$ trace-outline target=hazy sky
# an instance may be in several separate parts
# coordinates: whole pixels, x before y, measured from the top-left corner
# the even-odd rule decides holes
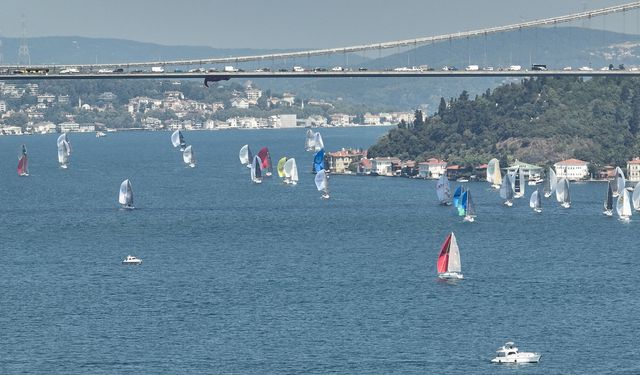
[[[627,0],[376,0],[185,0],[178,1],[158,0],[65,0],[61,1],[41,0],[0,0],[0,36],[16,37],[21,35],[21,14],[26,17],[27,37],[42,36],[78,36],[119,38],[170,45],[201,45],[223,48],[321,48],[426,36],[519,22],[631,2]],[[574,25],[639,34],[640,11],[633,11],[623,17],[611,15],[588,21],[580,21]]]

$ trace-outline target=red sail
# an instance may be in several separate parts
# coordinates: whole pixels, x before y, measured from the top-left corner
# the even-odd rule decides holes
[[[267,169],[271,166],[270,165],[269,151],[267,147],[263,147],[258,153],[258,155],[262,162],[262,170]]]
[[[442,245],[441,250],[438,257],[437,264],[437,272],[442,273],[447,272],[449,257],[449,252],[452,234],[449,234]]]
[[[20,175],[22,175],[26,173],[26,165],[27,161],[26,160],[26,155],[23,155],[19,160],[18,166],[17,169],[17,173]]]

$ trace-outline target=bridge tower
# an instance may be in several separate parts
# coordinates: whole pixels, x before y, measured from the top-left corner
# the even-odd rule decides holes
[[[27,43],[26,34],[26,24],[25,17],[26,16],[22,15],[22,33],[18,50],[18,65],[24,66],[27,65],[31,65],[30,58],[29,48]]]

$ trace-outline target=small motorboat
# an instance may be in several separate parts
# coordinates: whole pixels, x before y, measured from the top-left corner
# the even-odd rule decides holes
[[[137,258],[134,256],[128,255],[122,262],[123,265],[138,265],[142,264],[142,260]]]
[[[491,360],[492,363],[496,363],[500,364],[505,363],[538,363],[540,360],[541,354],[533,352],[519,352],[517,346],[516,348],[513,342],[507,342],[506,344],[497,350],[497,356]]]

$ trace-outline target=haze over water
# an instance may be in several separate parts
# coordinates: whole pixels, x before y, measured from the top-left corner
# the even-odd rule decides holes
[[[442,372],[484,374],[532,374],[637,373],[640,296],[637,245],[640,215],[627,224],[601,215],[606,185],[597,183],[572,184],[572,208],[567,210],[547,198],[540,216],[527,207],[531,190],[511,208],[505,208],[487,183],[469,183],[477,205],[477,222],[464,225],[451,208],[437,206],[434,181],[378,177],[330,176],[331,200],[322,201],[310,174],[312,155],[304,152],[305,129],[266,131],[185,132],[199,162],[195,169],[184,168],[180,153],[170,145],[169,133],[112,133],[98,140],[91,134],[70,134],[73,151],[68,171],[57,168],[55,136],[0,137],[0,188],[5,196],[0,213],[2,248],[0,252],[0,333],[0,373],[110,374],[115,373],[190,374],[217,373],[260,374],[274,373],[419,374]],[[257,186],[250,182],[248,169],[238,163],[238,149],[247,142],[255,152],[268,145],[274,161],[284,155],[296,158],[301,179],[298,187],[284,186],[274,176]],[[452,230],[458,239],[465,279],[453,285],[438,281],[434,270],[440,244]],[[320,129],[328,151],[372,145],[386,128]],[[542,352],[541,364],[512,367],[489,364],[496,348],[512,339],[524,351]],[[130,212],[117,208],[118,184],[127,177],[132,181],[136,209]],[[31,177],[21,178],[14,172],[21,143],[28,144]],[[121,259],[130,254],[144,259],[140,267],[121,266]]]

